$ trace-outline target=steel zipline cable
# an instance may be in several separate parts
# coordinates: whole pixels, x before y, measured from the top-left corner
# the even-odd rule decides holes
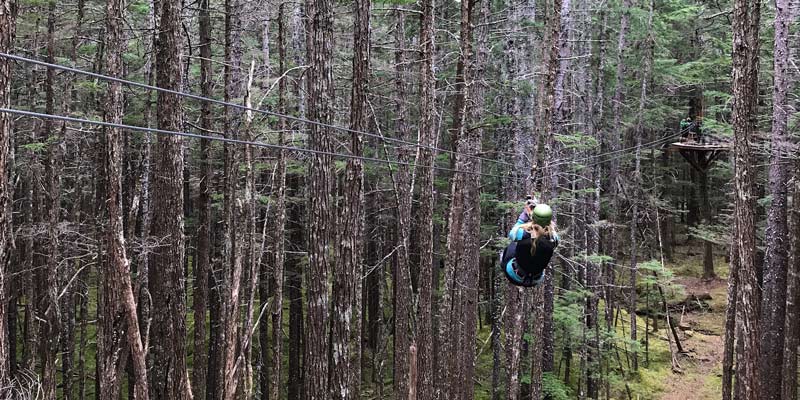
[[[667,143],[679,136],[683,134],[683,131],[675,134],[666,136],[656,140],[642,144],[638,146],[633,146],[603,153],[582,157],[561,159],[545,165],[545,167],[553,167],[571,164],[581,161],[591,161],[590,163],[582,166],[583,167],[589,167],[602,164],[622,157],[626,155],[626,152],[634,150],[638,147],[645,149]],[[614,156],[603,160],[597,161],[595,160],[610,155]]]
[[[107,81],[119,83],[154,91],[162,92],[200,101],[206,101],[223,106],[254,112],[307,124],[311,124],[351,133],[361,134],[383,140],[456,155],[462,154],[453,151],[404,140],[386,137],[382,135],[352,129],[261,109],[257,109],[237,104],[184,92],[172,90],[61,65],[0,52],[0,57],[83,75]],[[126,129],[218,141],[260,147],[279,149],[296,152],[326,155],[343,158],[356,159],[389,165],[399,165],[415,167],[415,163],[370,157],[356,156],[350,154],[322,151],[296,147],[242,140],[184,132],[171,131],[114,123],[12,109],[0,109],[0,111],[23,116],[45,118],[77,123],[81,123],[115,127]],[[636,149],[636,146],[583,157],[558,159],[544,165],[544,168],[553,167],[592,160],[586,167],[598,165],[626,156],[626,152]],[[503,179],[525,180],[525,178],[511,175],[500,175],[481,172],[469,172],[434,165],[433,168],[437,170]],[[686,128],[675,134],[640,145],[641,149],[665,143],[681,135],[691,128]],[[502,165],[514,167],[514,164],[473,155],[463,154],[467,157]],[[600,159],[608,156],[612,157]]]
[[[67,122],[103,126],[136,131],[157,133],[163,135],[169,135],[197,139],[204,139],[233,144],[275,149],[294,152],[315,154],[350,159],[355,159],[389,165],[396,165],[412,167],[417,167],[416,163],[399,161],[325,151],[289,146],[280,145],[261,142],[227,138],[227,137],[212,136],[180,131],[174,131],[101,121],[77,118],[66,116],[48,114],[22,110],[5,108],[0,108],[0,113],[5,113],[22,116],[55,120]],[[489,173],[465,171],[450,168],[435,166],[434,164],[433,169],[444,171],[504,179],[509,177]]]
[[[108,81],[160,92],[167,93],[195,100],[208,102],[245,111],[253,112],[302,123],[309,124],[350,133],[358,134],[404,145],[408,145],[454,155],[459,155],[479,160],[513,167],[512,163],[504,162],[474,155],[460,153],[450,150],[438,148],[434,146],[426,146],[419,143],[395,138],[386,137],[380,134],[356,130],[344,127],[262,109],[253,108],[238,104],[201,96],[190,93],[168,89],[133,81],[101,74],[63,65],[51,63],[11,54],[0,52],[0,57],[21,62],[69,72]]]
[[[142,132],[150,132],[165,135],[179,136],[194,139],[205,139],[219,142],[265,148],[301,153],[317,154],[348,159],[356,159],[371,162],[389,167],[395,165],[415,168],[417,163],[377,158],[375,157],[355,156],[351,154],[340,153],[267,143],[200,134],[180,131],[171,131],[162,129],[123,124],[57,115],[7,108],[0,108],[0,113],[4,113],[26,117],[49,119],[60,121],[116,128]],[[432,168],[436,170],[455,173],[463,173],[471,175],[502,179],[514,179],[522,180],[526,178],[516,178],[510,175],[500,175],[483,172],[466,171],[433,165]],[[618,155],[609,159],[603,160],[593,165],[599,165],[621,156]],[[660,142],[665,139],[648,143],[649,144]]]

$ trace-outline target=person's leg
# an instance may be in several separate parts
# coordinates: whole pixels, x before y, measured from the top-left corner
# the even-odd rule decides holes
[[[511,259],[505,264],[504,269],[506,276],[514,283],[520,285],[524,285],[526,281],[526,277],[520,274],[524,273],[516,266],[516,259]]]

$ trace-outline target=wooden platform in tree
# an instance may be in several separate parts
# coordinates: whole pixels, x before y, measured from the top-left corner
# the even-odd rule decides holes
[[[667,151],[677,151],[698,171],[702,174],[705,174],[712,162],[725,152],[730,151],[730,144],[725,142],[701,143],[691,140],[686,141],[671,143]]]
[[[670,144],[670,149],[675,150],[705,151],[727,151],[730,149],[730,145],[726,143],[711,143],[705,144],[692,141],[687,141],[685,142],[676,142]]]

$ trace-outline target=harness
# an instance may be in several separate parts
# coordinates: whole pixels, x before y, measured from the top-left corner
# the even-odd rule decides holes
[[[501,259],[501,266],[506,276],[512,284],[525,287],[533,287],[538,285],[543,279],[545,269],[549,263],[558,244],[558,239],[547,235],[537,238],[535,254],[531,255],[532,239],[528,234],[526,237],[520,240],[512,242],[503,252]]]

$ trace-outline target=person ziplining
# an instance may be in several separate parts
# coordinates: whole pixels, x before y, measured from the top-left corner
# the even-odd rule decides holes
[[[522,211],[516,223],[509,232],[508,236],[512,241],[504,250],[501,255],[501,266],[506,276],[512,284],[525,287],[536,287],[543,281],[548,264],[559,242],[559,237],[556,231],[555,225],[552,221],[553,211],[547,204],[539,203],[529,196]]]

